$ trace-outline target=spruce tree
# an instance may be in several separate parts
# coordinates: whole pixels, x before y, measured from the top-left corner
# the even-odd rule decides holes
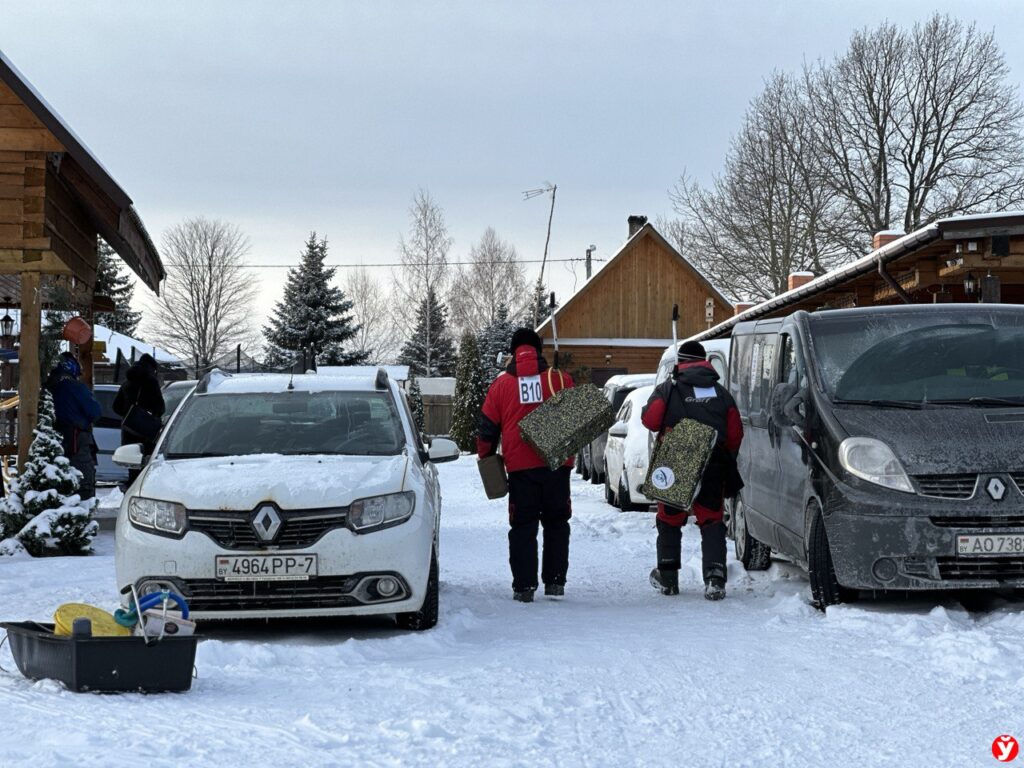
[[[135,336],[142,314],[131,309],[131,303],[134,292],[134,282],[126,272],[123,264],[111,247],[102,238],[99,242],[96,285],[95,294],[109,297],[115,305],[115,311],[98,313],[95,317],[96,323],[114,331],[131,337]]]
[[[277,303],[264,333],[268,345],[297,354],[304,349],[312,351],[318,362],[331,365],[354,365],[364,363],[368,354],[364,352],[346,351],[359,330],[352,317],[353,302],[346,297],[343,291],[331,285],[337,268],[325,266],[328,249],[326,239],[317,239],[314,231],[307,241],[299,266],[288,270],[283,299]]]
[[[410,407],[414,420],[414,427],[419,435],[425,433],[425,428],[424,407],[421,389],[417,378],[414,373],[410,370],[407,393]]]
[[[550,293],[546,289],[539,277],[534,286],[532,302],[525,312],[522,321],[524,326],[533,327],[539,327],[551,314],[551,310],[549,302],[550,298]],[[534,320],[536,312],[536,321]]]
[[[38,422],[24,469],[10,484],[9,492],[0,504],[0,554],[13,554],[23,549],[33,556],[54,553],[73,555],[90,554],[92,541],[98,530],[98,523],[90,518],[96,499],[82,501],[77,494],[82,474],[71,466],[63,451],[61,437],[54,426],[55,415],[51,394],[44,390],[40,399]]]
[[[462,451],[473,451],[475,444],[475,439],[480,411],[486,394],[487,385],[484,379],[484,370],[481,364],[481,357],[476,337],[468,331],[462,336],[457,366],[450,437],[456,442]]]
[[[484,371],[484,385],[488,385],[504,370],[498,356],[503,359],[509,351],[510,342],[516,326],[509,318],[509,311],[507,306],[503,304],[498,307],[495,319],[481,331],[479,345],[481,365]]]
[[[420,376],[433,377],[454,375],[456,356],[454,345],[447,327],[448,310],[437,298],[435,292],[429,291],[427,297],[418,307],[416,324],[412,334],[403,347],[398,359],[398,364],[410,366],[410,371]]]

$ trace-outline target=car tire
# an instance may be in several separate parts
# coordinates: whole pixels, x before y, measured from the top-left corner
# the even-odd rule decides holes
[[[604,477],[605,499],[606,503],[612,506],[617,506],[615,494],[612,490],[608,481],[607,472]]]
[[[578,459],[580,466],[580,475],[584,481],[590,480],[592,472],[583,449],[579,453]]]
[[[771,565],[771,550],[769,546],[751,536],[747,527],[743,507],[742,500],[738,498],[731,503],[730,525],[733,534],[735,555],[746,571],[764,571]]]
[[[622,475],[620,475],[618,495],[619,499],[619,507],[623,512],[631,511],[635,511],[641,508],[641,507],[632,502],[629,490],[624,481],[625,473],[625,469]]]
[[[432,552],[426,593],[420,610],[413,612],[396,614],[397,623],[400,628],[412,631],[426,631],[437,625],[439,614],[439,573],[436,552]]]
[[[599,471],[597,466],[594,464],[593,459],[591,459],[590,482],[595,485],[599,485],[604,483],[604,472]]]
[[[814,508],[809,530],[807,551],[808,555],[808,572],[814,606],[823,612],[830,606],[849,601],[851,594],[838,583],[822,514],[820,509]]]

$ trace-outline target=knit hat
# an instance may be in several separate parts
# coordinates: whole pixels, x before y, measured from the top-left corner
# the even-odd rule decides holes
[[[679,346],[677,353],[677,362],[682,363],[698,361],[706,359],[706,352],[703,346],[699,342],[693,341],[686,341]]]
[[[535,331],[529,328],[524,327],[516,330],[513,334],[511,339],[509,352],[514,354],[517,348],[524,345],[531,346],[535,348],[540,353],[543,345],[543,341]]]

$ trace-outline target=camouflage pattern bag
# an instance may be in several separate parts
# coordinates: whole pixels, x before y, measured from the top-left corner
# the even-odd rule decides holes
[[[602,391],[592,384],[585,384],[573,388],[560,390],[520,421],[519,427],[523,440],[535,450],[552,470],[557,469],[582,448],[611,427],[615,420],[615,413]]]
[[[646,497],[683,510],[690,510],[700,490],[700,483],[718,439],[717,429],[691,419],[684,419],[656,442],[649,465],[647,477],[640,491]]]

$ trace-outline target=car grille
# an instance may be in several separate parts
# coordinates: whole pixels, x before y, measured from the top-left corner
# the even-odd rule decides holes
[[[974,495],[977,482],[977,474],[958,474],[956,475],[938,475],[916,476],[914,478],[922,495],[950,499],[969,499]]]
[[[948,528],[985,529],[1003,529],[1024,528],[1024,516],[931,516],[930,520],[934,526]]]
[[[258,537],[251,523],[255,512],[221,511],[189,511],[189,530],[203,532],[225,549],[302,548],[309,547],[329,531],[347,525],[347,510],[310,510],[306,511],[280,511],[281,526],[275,538],[268,542]]]
[[[968,558],[946,557],[936,557],[940,578],[946,580],[1007,580],[1024,579],[1024,557],[972,557]]]
[[[323,576],[303,581],[279,581],[229,582],[213,579],[184,580],[186,598],[191,611],[208,612],[242,610],[295,610],[354,606],[362,604],[350,593],[358,586],[361,576]]]

